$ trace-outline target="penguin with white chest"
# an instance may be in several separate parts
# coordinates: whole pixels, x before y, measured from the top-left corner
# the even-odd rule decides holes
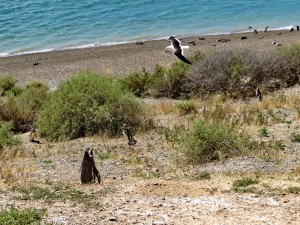
[[[102,182],[100,174],[96,167],[94,159],[93,149],[91,148],[87,148],[84,153],[84,156],[81,165],[81,183],[84,184],[90,183],[94,181],[95,181],[96,177],[100,185]]]

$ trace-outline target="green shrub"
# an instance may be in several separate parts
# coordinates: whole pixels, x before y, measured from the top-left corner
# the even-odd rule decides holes
[[[257,184],[259,182],[257,181],[259,180],[248,177],[244,177],[246,178],[239,179],[235,181],[234,180],[233,187],[246,187],[253,184]]]
[[[187,72],[190,67],[189,65],[183,62],[179,61],[172,64],[171,67],[166,70],[165,71],[163,78],[157,88],[157,96],[155,97],[164,97],[177,98],[182,96],[186,96],[189,92],[185,87],[185,84],[187,80]]]
[[[121,134],[122,124],[126,123],[134,130],[143,127],[144,117],[144,109],[142,104],[118,82],[109,77],[96,75],[90,72],[81,72],[59,86],[57,90],[52,93],[39,112],[37,118],[37,123],[42,136],[54,140],[73,139],[84,136],[88,133],[94,134],[100,132],[105,132],[110,136],[115,136]]]
[[[40,224],[41,221],[46,211],[45,209],[37,210],[39,209],[26,209],[20,210],[16,208],[12,207],[11,208],[0,211],[0,224],[4,225],[8,225],[33,224]]]
[[[286,190],[290,193],[292,193],[296,194],[300,193],[300,187],[290,187]]]
[[[269,134],[266,128],[263,128],[258,131],[260,137],[268,137],[269,135]]]
[[[48,93],[48,87],[40,82],[36,81],[33,81],[23,88],[20,88],[21,91],[16,95],[14,92],[9,91],[8,90],[4,96],[0,97],[0,119],[6,121],[13,121],[13,130],[18,132],[19,131],[23,131],[21,132],[27,131],[31,128],[37,112],[47,97]]]
[[[192,180],[197,180],[195,181],[200,180],[207,180],[211,179],[211,176],[209,172],[203,171],[205,172],[198,173],[194,175],[190,178],[192,178]]]
[[[181,101],[175,104],[176,106],[180,111],[180,113],[185,115],[193,112],[197,112],[196,111],[195,101],[193,100],[190,100],[186,101]]]
[[[144,69],[140,72],[133,72],[129,74],[120,80],[122,84],[126,86],[130,90],[138,97],[142,96],[146,96],[150,95],[154,97],[168,97],[173,98],[184,97],[188,95],[189,93],[188,89],[185,88],[185,85],[187,77],[187,72],[190,67],[188,64],[179,61],[172,64],[169,68],[165,68],[157,64],[153,71],[148,71]]]
[[[241,136],[234,132],[232,128],[225,124],[221,123],[210,123],[199,120],[194,122],[192,129],[185,134],[176,141],[179,143],[178,149],[180,162],[185,162],[191,164],[201,164],[213,160],[219,160],[224,158],[229,157],[240,155],[250,146],[250,140],[246,137]]]
[[[294,133],[292,133],[291,137],[291,141],[294,142],[300,142],[300,134]]]
[[[20,140],[14,137],[11,131],[12,127],[12,123],[8,122],[6,122],[0,121],[0,156],[1,154],[3,149],[7,147],[12,148],[10,147],[14,147],[20,145]]]
[[[143,96],[147,96],[151,85],[152,78],[150,73],[144,69],[143,68],[142,72],[137,72],[137,71],[129,73],[128,75],[123,78],[120,79],[121,83],[122,83],[137,96],[139,97]]]
[[[6,95],[6,93],[10,91],[11,92],[17,92],[18,89],[16,87],[16,81],[13,77],[12,75],[6,75],[8,76],[0,77],[0,96],[2,96]]]

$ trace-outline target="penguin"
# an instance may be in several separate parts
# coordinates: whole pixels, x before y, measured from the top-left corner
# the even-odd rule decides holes
[[[102,182],[100,174],[96,167],[94,159],[93,149],[91,148],[86,148],[83,159],[81,165],[81,183],[84,184],[90,183],[94,181],[95,181],[96,177],[100,185]]]

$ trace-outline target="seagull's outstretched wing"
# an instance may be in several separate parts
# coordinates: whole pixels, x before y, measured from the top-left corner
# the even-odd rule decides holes
[[[179,59],[188,64],[191,64],[191,62],[185,57],[184,56],[182,53],[182,49],[177,49],[174,51],[174,55],[176,55]]]

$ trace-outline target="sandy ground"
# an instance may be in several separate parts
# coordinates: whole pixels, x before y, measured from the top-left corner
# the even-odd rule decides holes
[[[144,68],[152,69],[158,63],[162,65],[169,65],[179,59],[172,54],[167,54],[164,48],[170,44],[166,40],[148,41],[142,45],[138,45],[134,43],[111,46],[90,48],[73,50],[56,51],[44,53],[29,54],[18,56],[4,57],[0,58],[0,75],[3,76],[9,74],[13,74],[21,85],[31,80],[36,79],[41,80],[53,88],[79,71],[88,69],[95,72],[109,74],[116,76],[124,75],[127,72]],[[252,32],[239,34],[234,34],[206,36],[204,40],[199,40],[199,37],[183,38],[181,40],[183,45],[187,45],[189,41],[194,41],[195,45],[189,44],[190,48],[186,53],[187,57],[197,51],[202,50],[215,50],[245,48],[253,49],[259,51],[277,48],[280,46],[272,45],[272,41],[275,41],[283,46],[288,46],[295,43],[300,43],[300,32],[278,31],[260,32],[257,35]],[[231,40],[228,42],[217,42],[222,38]],[[248,37],[242,41],[241,37]],[[39,64],[34,66],[34,61]],[[278,32],[282,33],[279,36]]]
[[[289,188],[296,187],[300,188],[300,143],[292,142],[290,137],[292,133],[298,133],[300,125],[300,120],[294,119],[291,124],[280,122],[267,127],[270,134],[264,141],[282,141],[284,149],[275,155],[271,155],[271,160],[253,156],[246,156],[228,159],[221,162],[214,162],[198,166],[179,167],[174,165],[172,144],[165,139],[164,128],[178,124],[187,124],[189,116],[182,116],[173,113],[165,115],[161,114],[154,117],[156,123],[161,125],[145,134],[136,134],[134,138],[138,140],[137,146],[128,146],[125,137],[110,139],[104,136],[87,137],[65,142],[52,143],[40,138],[41,144],[37,144],[28,142],[29,133],[19,135],[24,144],[21,151],[13,158],[8,150],[0,159],[0,210],[13,206],[22,209],[27,208],[46,209],[48,213],[44,216],[42,224],[174,224],[178,225],[185,224],[244,224],[292,224],[296,225],[300,223],[300,197],[299,192],[290,192]],[[80,184],[80,174],[79,170],[84,149],[88,146],[93,147],[95,151],[95,161],[103,180],[103,185],[96,184],[84,185]],[[239,190],[234,189],[234,182],[245,177],[257,179],[258,183]],[[48,190],[52,194],[40,195],[33,192],[39,187]],[[210,179],[194,179],[200,173],[206,173],[210,174]],[[151,100],[152,105],[161,104],[161,100]],[[81,192],[88,195],[80,197],[76,192]],[[253,138],[259,138],[257,130]],[[298,113],[293,110],[291,118]],[[28,190],[27,194],[17,188]],[[299,86],[291,91],[300,91]],[[61,197],[50,197],[55,194]],[[92,200],[85,200],[90,196]]]

